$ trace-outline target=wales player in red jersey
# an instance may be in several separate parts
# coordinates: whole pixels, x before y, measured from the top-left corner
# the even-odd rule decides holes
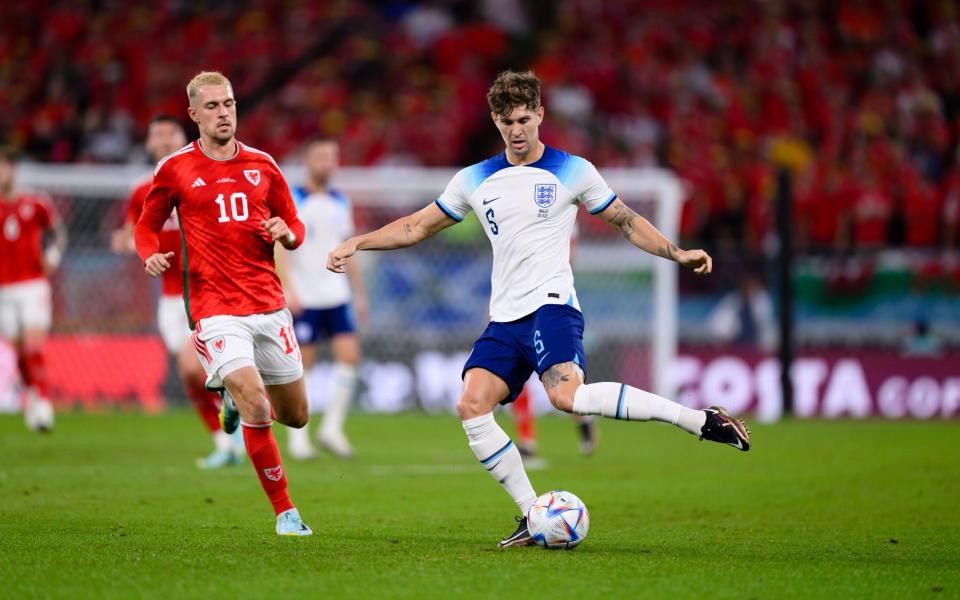
[[[199,127],[200,139],[161,159],[134,233],[136,248],[148,274],[155,278],[172,267],[173,252],[161,252],[159,235],[170,212],[176,207],[184,246],[182,264],[185,275],[184,300],[192,328],[195,348],[208,377],[207,388],[224,389],[224,428],[229,434],[241,423],[247,452],[277,516],[276,534],[301,536],[312,534],[291,501],[279,450],[271,428],[273,419],[291,427],[303,427],[309,419],[302,364],[292,320],[274,264],[274,246],[277,241],[290,250],[301,245],[305,231],[279,167],[268,154],[240,143],[235,137],[237,118],[236,103],[230,81],[218,72],[200,72],[187,86],[189,116]]]
[[[24,393],[24,416],[28,428],[39,431],[52,430],[54,419],[54,409],[48,398],[45,362],[43,351],[52,320],[51,293],[48,275],[57,268],[66,245],[66,231],[48,198],[39,195],[17,192],[14,185],[17,155],[12,148],[0,147],[0,336],[14,345]],[[43,240],[45,235],[50,236],[52,241],[44,250]]]
[[[162,275],[162,291],[157,308],[157,326],[167,350],[174,358],[185,390],[212,438],[214,449],[209,455],[197,461],[198,468],[213,469],[239,464],[243,461],[244,451],[238,436],[227,435],[222,429],[219,417],[220,403],[218,395],[205,389],[206,374],[197,357],[183,303],[183,275],[177,269],[169,269]],[[144,147],[155,163],[185,145],[186,137],[181,123],[173,116],[161,114],[153,117],[148,125]],[[111,244],[112,248],[117,253],[134,253],[133,229],[143,210],[144,201],[153,183],[152,174],[137,183],[130,194],[124,225],[113,233]],[[160,252],[174,252],[171,262],[180,264],[181,248],[180,230],[176,210],[165,221],[160,235]]]

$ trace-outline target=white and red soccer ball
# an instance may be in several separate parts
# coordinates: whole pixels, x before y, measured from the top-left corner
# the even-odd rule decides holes
[[[556,548],[570,549],[575,547],[583,541],[589,531],[589,515],[586,507],[577,496],[567,491],[557,490],[545,493],[539,497],[527,512],[527,527],[534,541],[545,548],[558,549]]]

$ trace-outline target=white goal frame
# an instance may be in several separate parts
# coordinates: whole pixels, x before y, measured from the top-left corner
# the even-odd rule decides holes
[[[338,170],[335,184],[349,194],[364,193],[366,204],[416,209],[428,203],[439,195],[457,170],[451,168],[385,167],[345,167]],[[18,183],[21,187],[77,198],[112,197],[125,198],[135,181],[149,173],[149,168],[141,165],[61,165],[26,163],[19,167]],[[648,259],[653,275],[654,314],[650,320],[651,368],[654,392],[672,398],[670,371],[677,355],[677,263],[638,254],[637,265]],[[676,240],[678,236],[680,213],[685,194],[680,180],[670,170],[653,168],[636,169],[615,168],[601,170],[608,184],[628,202],[638,199],[652,200],[656,208],[651,221],[668,239]],[[286,165],[283,170],[291,181],[303,181],[303,168],[299,165]]]

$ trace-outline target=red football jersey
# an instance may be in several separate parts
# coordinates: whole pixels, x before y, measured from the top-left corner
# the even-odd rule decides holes
[[[51,228],[54,218],[54,212],[52,206],[47,199],[34,195],[21,195],[12,201],[7,198],[0,197],[0,273],[0,285],[21,282],[46,277],[43,265],[43,233]]]
[[[145,200],[142,214],[135,227],[135,242],[139,256],[144,261],[160,250],[159,232],[174,207],[178,210],[186,246],[187,285],[184,295],[192,322],[215,315],[247,315],[274,311],[285,307],[284,295],[274,262],[274,244],[261,222],[277,215],[285,221],[295,236],[297,247],[302,242],[305,228],[299,219],[287,184],[276,162],[267,154],[238,142],[238,153],[231,159],[219,160],[208,157],[196,141],[161,160],[155,171],[153,184]]]
[[[181,236],[175,208],[162,226],[159,236],[160,252],[173,252],[174,256],[170,263],[175,266],[162,273],[162,294],[180,296],[183,292],[183,269],[181,257]],[[143,210],[144,201],[153,183],[152,174],[135,185],[129,198],[126,216],[126,222],[132,225],[136,224]]]

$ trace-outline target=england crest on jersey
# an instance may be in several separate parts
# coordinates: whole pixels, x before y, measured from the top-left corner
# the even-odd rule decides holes
[[[249,182],[255,186],[259,185],[261,179],[261,175],[259,170],[244,170],[243,173],[246,178]]]
[[[548,208],[556,202],[557,188],[556,184],[536,184],[534,198],[537,205],[542,208]]]

